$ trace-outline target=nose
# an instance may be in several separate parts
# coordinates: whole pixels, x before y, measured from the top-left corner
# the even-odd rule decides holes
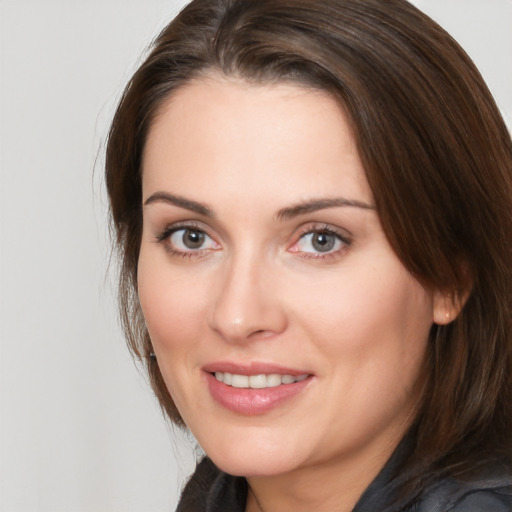
[[[284,306],[279,298],[276,287],[276,282],[269,266],[259,262],[252,261],[248,258],[240,258],[226,266],[221,277],[216,284],[217,292],[211,306],[208,321],[211,328],[226,341],[234,343],[242,343],[250,340],[265,339],[281,333],[287,328],[287,319]]]

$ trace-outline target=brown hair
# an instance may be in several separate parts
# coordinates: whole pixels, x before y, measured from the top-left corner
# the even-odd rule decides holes
[[[141,160],[146,137],[160,105],[178,88],[194,78],[213,71],[256,83],[291,81],[327,91],[340,101],[349,116],[383,228],[393,249],[407,269],[426,287],[446,291],[456,299],[470,293],[458,318],[448,326],[433,326],[430,337],[427,382],[417,417],[417,441],[411,463],[432,473],[446,467],[464,466],[495,452],[511,456],[512,442],[512,141],[491,95],[471,60],[444,30],[404,0],[197,0],[190,3],[155,41],[153,49],[126,88],[113,121],[107,145],[106,178],[117,244],[121,256],[120,291],[121,316],[131,350],[147,367],[153,387],[165,412],[175,422],[182,423],[155,362],[150,359],[151,345],[137,298],[137,265],[141,235]]]

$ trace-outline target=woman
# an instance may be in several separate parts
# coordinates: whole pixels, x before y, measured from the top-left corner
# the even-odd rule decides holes
[[[195,0],[157,38],[153,50],[129,83],[112,124],[107,150],[106,179],[121,258],[121,312],[129,344],[136,358],[145,364],[162,407],[171,420],[190,429],[206,454],[184,491],[179,511],[491,511],[512,510],[512,350],[511,337],[512,285],[512,142],[491,96],[474,65],[448,34],[404,0]]]

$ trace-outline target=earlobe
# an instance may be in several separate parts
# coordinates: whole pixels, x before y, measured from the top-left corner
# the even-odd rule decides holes
[[[447,325],[457,318],[467,299],[469,293],[465,293],[462,297],[454,293],[437,291],[434,293],[433,304],[433,322],[438,325]]]

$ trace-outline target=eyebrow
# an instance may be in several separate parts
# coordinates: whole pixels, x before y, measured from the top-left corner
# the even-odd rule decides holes
[[[315,199],[299,203],[290,207],[287,207],[279,210],[276,216],[278,220],[290,219],[302,215],[325,209],[339,207],[354,207],[366,210],[376,210],[375,206],[369,204],[362,201],[338,197],[340,198],[331,198]]]
[[[369,210],[375,210],[375,206],[369,204],[362,201],[349,199],[340,197],[341,198],[329,198],[315,199],[299,203],[279,210],[276,215],[277,220],[284,220],[293,218],[302,215],[325,209],[340,207],[354,207]],[[206,205],[168,192],[159,191],[153,194],[144,202],[144,206],[160,202],[167,203],[199,214],[208,217],[214,217],[214,211]]]
[[[213,217],[214,213],[211,208],[201,203],[176,195],[161,191],[153,194],[144,202],[144,206],[160,202],[164,202],[199,214],[208,217]]]

